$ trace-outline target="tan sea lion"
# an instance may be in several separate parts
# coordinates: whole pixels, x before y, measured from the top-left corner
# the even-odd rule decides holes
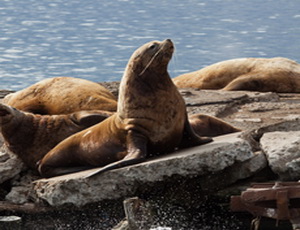
[[[117,104],[115,96],[102,86],[96,83],[84,79],[68,77],[56,77],[43,80],[34,84],[29,87],[14,93],[6,95],[2,102],[20,110],[40,114],[66,114],[78,111],[95,109],[97,110],[116,111],[117,107]]]
[[[191,126],[196,133],[197,135],[202,136],[215,137],[221,135],[237,132],[242,131],[241,129],[236,128],[233,126],[218,118],[211,116],[203,114],[192,114],[194,115],[189,115],[188,119]]]
[[[212,89],[221,89],[230,91],[235,90],[244,90],[266,92],[293,93],[300,93],[300,64],[287,58],[277,57],[275,58],[249,58],[233,59],[216,63],[194,72],[183,74],[173,79],[175,85],[179,88]]]
[[[174,47],[172,41],[168,39],[162,42],[154,41],[142,46],[134,52],[129,61],[125,70],[120,86],[117,113],[100,123],[94,126],[73,135],[61,142],[42,159],[39,166],[39,172],[44,177],[51,177],[77,171],[81,167],[104,167],[94,172],[94,174],[108,170],[121,167],[142,161],[147,157],[170,152],[177,148],[197,145],[206,143],[211,141],[211,139],[197,136],[189,125],[184,101],[170,77],[167,71],[167,67],[173,53]]]
[[[61,141],[73,134],[84,129],[100,122],[110,116],[111,112],[98,111],[94,110],[88,111],[81,111],[66,115],[40,115],[24,112],[3,104],[0,104],[0,126],[2,134],[7,145],[10,150],[21,158],[27,166],[37,171],[37,167],[36,163],[48,152]]]

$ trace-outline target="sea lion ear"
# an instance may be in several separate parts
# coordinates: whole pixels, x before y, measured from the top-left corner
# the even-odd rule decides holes
[[[98,123],[99,123],[107,118],[111,115],[111,113],[102,111],[81,111],[73,114],[73,116],[71,116],[71,119],[77,124],[81,126],[89,127]]]

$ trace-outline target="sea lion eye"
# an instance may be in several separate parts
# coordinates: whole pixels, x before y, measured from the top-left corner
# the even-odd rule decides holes
[[[149,48],[151,50],[155,49],[157,46],[158,45],[154,43],[150,45]]]

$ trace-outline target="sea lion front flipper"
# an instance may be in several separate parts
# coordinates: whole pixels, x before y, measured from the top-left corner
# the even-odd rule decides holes
[[[52,168],[48,167],[43,169],[43,171],[39,170],[40,175],[45,178],[49,178],[53,177],[60,176],[68,174],[80,172],[86,170],[88,170],[92,168],[91,166],[80,166],[76,167],[54,167]],[[36,164],[39,165],[39,163]],[[39,167],[38,165],[37,167]]]
[[[186,116],[182,140],[179,146],[179,148],[183,148],[195,146],[208,143],[212,141],[213,141],[213,139],[209,137],[202,137],[198,136],[192,128],[187,118]]]
[[[148,142],[147,138],[143,135],[139,133],[134,130],[129,130],[127,135],[127,139],[126,143],[127,145],[127,153],[125,157],[121,160],[112,163],[100,168],[85,176],[87,178],[106,171],[124,167],[127,166],[139,163],[143,161],[147,154],[147,142]]]

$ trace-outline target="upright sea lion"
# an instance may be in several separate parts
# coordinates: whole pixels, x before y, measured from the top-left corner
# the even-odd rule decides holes
[[[20,110],[40,114],[66,114],[78,111],[95,109],[97,110],[116,111],[117,107],[117,102],[115,96],[102,86],[96,83],[84,79],[68,77],[56,77],[43,80],[34,84],[29,87],[14,93],[6,95],[2,102]]]
[[[86,128],[98,123],[110,116],[112,113],[101,111],[81,111],[66,115],[37,115],[30,113],[20,111],[12,107],[0,103],[0,126],[2,134],[7,145],[10,150],[21,158],[27,166],[28,166],[32,169],[37,170],[37,162],[58,143],[71,135]]]
[[[272,91],[270,92],[289,93],[300,93],[300,64],[287,58],[278,57],[276,58],[249,58],[233,59],[216,63],[194,72],[183,74],[173,79],[175,85],[179,88],[211,89],[221,89],[230,91],[235,90],[244,90],[265,92]]]
[[[50,177],[77,171],[79,167],[99,167],[106,166],[95,172],[96,173],[136,163],[141,161],[145,158],[154,155],[170,152],[177,148],[203,144],[211,141],[211,138],[202,138],[196,135],[188,122],[185,104],[183,99],[171,79],[167,71],[167,67],[173,53],[174,46],[171,40],[168,39],[162,42],[154,41],[142,46],[134,52],[129,61],[125,70],[120,86],[117,113],[100,123],[94,126],[73,135],[61,142],[44,157],[40,162],[39,169],[40,174],[44,177]]]

